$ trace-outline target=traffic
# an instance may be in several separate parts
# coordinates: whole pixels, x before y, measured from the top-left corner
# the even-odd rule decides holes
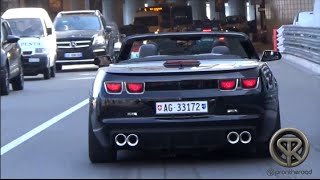
[[[286,39],[293,30],[288,27],[289,33],[275,29],[272,36],[257,27],[257,20],[249,18],[249,14],[233,14],[226,11],[223,18],[194,18],[198,7],[180,3],[164,3],[158,2],[153,5],[135,6],[136,10],[132,11],[131,22],[121,24],[111,20],[99,9],[76,9],[56,11],[54,15],[45,8],[37,7],[19,7],[6,9],[1,16],[1,50],[0,83],[1,105],[1,178],[198,178],[293,178],[319,177],[319,149],[318,112],[320,105],[320,73],[317,59],[311,62],[306,58],[289,53],[285,43],[296,44],[288,39],[282,40],[274,36],[282,34]],[[308,20],[300,18],[306,13],[310,16],[310,11],[296,13],[290,20],[294,28]],[[316,35],[312,42],[316,44],[318,39]],[[225,8],[233,5],[226,1]],[[249,8],[248,2],[243,5]]]

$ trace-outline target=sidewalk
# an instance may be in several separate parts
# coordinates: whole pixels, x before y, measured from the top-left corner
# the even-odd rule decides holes
[[[320,75],[320,65],[309,61],[302,58],[299,58],[299,57],[288,54],[282,54],[282,60],[285,61],[286,61],[290,63],[295,64],[308,70],[316,74],[316,75]]]

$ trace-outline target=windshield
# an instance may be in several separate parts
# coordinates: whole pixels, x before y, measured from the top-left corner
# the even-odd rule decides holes
[[[146,17],[135,17],[134,22],[135,25],[139,25],[152,26],[158,26],[158,17],[156,16],[148,16]]]
[[[44,28],[42,24],[41,19],[37,18],[21,18],[17,19],[9,19],[7,20],[9,23],[12,29],[13,35],[19,36],[22,37],[42,36],[44,36]]]
[[[67,15],[69,16],[65,16],[57,18],[54,24],[55,24],[55,30],[58,31],[78,30],[100,30],[101,28],[101,24],[98,17],[94,16],[89,16],[91,15],[86,16],[72,15]]]
[[[243,37],[231,36],[205,35],[200,35],[198,36],[186,36],[164,37],[148,37],[135,40],[127,44],[126,48],[130,49],[130,55],[121,57],[123,61],[124,60],[131,60],[140,59],[144,57],[153,56],[177,56],[200,55],[214,55],[214,58],[219,58],[223,56],[224,59],[234,59],[235,57],[244,58],[250,58],[255,56],[254,53],[248,44],[248,41],[245,41]]]

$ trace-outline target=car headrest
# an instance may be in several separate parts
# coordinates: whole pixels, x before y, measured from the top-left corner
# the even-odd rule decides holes
[[[227,47],[225,46],[215,46],[217,47],[213,47],[211,53],[213,53],[227,55],[231,54],[230,51],[231,50]]]
[[[158,55],[159,54],[157,45],[153,44],[144,44],[140,46],[139,53],[139,57],[143,57],[150,56]]]

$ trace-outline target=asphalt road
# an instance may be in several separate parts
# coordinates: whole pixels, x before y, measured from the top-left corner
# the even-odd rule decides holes
[[[122,152],[118,154],[119,161],[111,164],[91,164],[88,157],[88,139],[87,135],[88,115],[88,106],[86,101],[96,70],[93,66],[68,66],[69,70],[58,73],[56,78],[48,80],[42,80],[42,76],[34,77],[26,77],[25,90],[18,92],[11,92],[9,96],[1,96],[1,178],[129,178],[256,178],[320,178],[320,89],[320,77],[313,74],[306,70],[284,61],[273,62],[269,64],[278,80],[280,88],[280,99],[282,127],[293,127],[302,130],[307,136],[311,145],[309,156],[303,164],[295,168],[289,169],[280,166],[270,158],[268,159],[251,157],[241,154],[231,154],[224,152],[213,152],[209,154],[203,154],[192,156],[176,156],[168,154],[149,154]],[[312,175],[296,175],[289,170],[301,171],[300,170],[312,172]],[[278,176],[272,175],[280,171]],[[14,146],[8,147],[9,142]]]

